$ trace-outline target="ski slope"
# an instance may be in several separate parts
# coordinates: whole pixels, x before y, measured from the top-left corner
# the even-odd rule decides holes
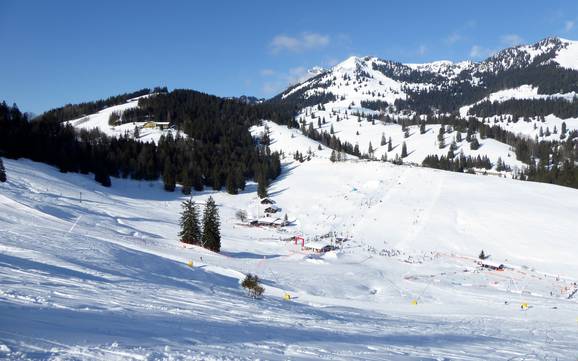
[[[421,165],[424,159],[429,155],[447,156],[451,143],[456,142],[456,149],[454,153],[456,157],[461,153],[468,157],[487,156],[495,168],[499,157],[513,169],[520,169],[526,167],[524,163],[516,159],[515,151],[508,145],[491,138],[481,139],[477,136],[481,147],[473,151],[466,139],[466,132],[461,133],[461,141],[458,141],[457,131],[453,130],[444,134],[444,146],[441,148],[437,137],[441,124],[427,124],[425,133],[421,134],[418,126],[408,126],[408,135],[406,139],[402,126],[396,123],[386,123],[379,121],[372,122],[367,120],[367,116],[346,114],[348,108],[334,108],[332,102],[325,105],[327,110],[312,110],[316,107],[304,109],[296,118],[302,119],[308,124],[313,124],[315,130],[330,132],[332,127],[335,136],[342,141],[346,141],[354,145],[358,145],[362,154],[368,154],[370,143],[373,150],[373,158],[380,159],[385,155],[389,161],[401,156],[404,141],[409,155],[405,158],[403,162]],[[391,137],[393,149],[389,150],[388,145],[381,145],[382,136],[388,141]],[[317,119],[324,119],[326,123],[319,127]],[[272,128],[272,122],[268,122]]]
[[[297,163],[287,154],[284,171],[268,192],[293,224],[280,230],[243,226],[235,217],[236,210],[254,209],[257,202],[254,183],[238,196],[208,191],[193,194],[193,199],[202,204],[212,194],[219,207],[222,225],[222,254],[214,254],[197,247],[185,247],[177,241],[181,194],[163,192],[161,183],[114,179],[112,188],[102,188],[90,176],[60,173],[52,167],[25,160],[5,160],[9,182],[0,184],[0,358],[12,359],[217,360],[377,360],[458,359],[462,360],[575,359],[578,340],[578,304],[575,297],[570,298],[578,278],[576,225],[571,215],[578,213],[578,191],[550,185],[354,160],[331,164],[326,149],[318,152],[315,142],[280,126],[271,130],[273,149],[313,147],[315,154],[310,162]],[[340,250],[320,255],[308,253],[287,239],[300,233],[310,240],[329,231],[351,238]],[[266,289],[263,300],[251,300],[238,285],[248,271],[260,275]],[[492,255],[491,260],[509,267],[501,272],[480,269],[475,260],[481,249]],[[286,291],[292,295],[292,301],[282,300]],[[529,303],[526,311],[520,310],[521,303]]]
[[[128,109],[137,108],[139,99],[145,97],[153,96],[156,94],[148,94],[136,98],[130,99],[125,103],[105,108],[96,113],[87,115],[77,119],[72,120],[67,123],[78,129],[90,130],[97,129],[105,134],[114,137],[118,137],[126,135],[133,138],[135,135],[135,128],[139,128],[137,139],[143,142],[151,142],[158,143],[161,136],[171,134],[174,138],[177,134],[177,131],[173,129],[167,129],[163,130],[155,128],[144,128],[143,125],[147,122],[137,122],[127,123],[115,126],[109,125],[109,119],[112,113],[121,114]],[[185,136],[183,132],[179,132],[179,136]]]

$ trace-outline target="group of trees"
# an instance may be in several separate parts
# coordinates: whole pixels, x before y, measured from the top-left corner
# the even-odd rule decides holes
[[[217,207],[212,197],[209,197],[206,203],[202,220],[202,227],[199,218],[199,211],[196,204],[190,199],[183,202],[182,205],[181,221],[180,219],[181,230],[179,234],[181,242],[189,244],[199,245],[214,252],[219,252],[221,247],[220,225],[220,221]]]
[[[50,110],[41,115],[41,118],[45,120],[59,123],[95,113],[104,108],[124,103],[131,99],[153,93],[167,93],[167,87],[157,87],[153,89],[145,88],[132,92],[114,96],[104,99],[76,104],[68,104],[64,106]]]
[[[402,73],[393,74],[394,78],[402,79],[406,78],[416,82],[424,82],[436,85],[433,89],[424,90],[417,87],[404,87],[403,91],[409,96],[405,99],[397,99],[394,104],[397,110],[410,110],[420,114],[451,113],[457,112],[461,106],[475,103],[492,93],[500,90],[519,87],[526,84],[530,84],[538,88],[538,94],[566,93],[578,90],[578,71],[560,67],[553,63],[541,64],[537,56],[532,64],[522,64],[525,59],[517,59],[521,66],[512,66],[507,69],[501,69],[499,57],[494,59],[495,71],[479,72],[473,74],[466,72],[459,74],[449,85],[446,79],[427,73],[412,71],[409,76]],[[545,109],[545,105],[538,100],[536,109]],[[472,76],[477,78],[476,82],[472,82]],[[565,109],[568,105],[561,104]],[[492,66],[491,62],[485,66]],[[535,100],[528,100],[529,104]]]
[[[575,99],[571,101],[559,98],[552,98],[548,99],[512,99],[504,101],[485,101],[475,104],[469,109],[468,114],[475,115],[482,117],[489,117],[494,115],[513,114],[514,121],[521,117],[545,116],[551,114],[563,119],[574,117],[578,117],[578,101]]]
[[[339,152],[351,154],[360,157],[361,153],[358,145],[356,144],[355,146],[350,143],[346,141],[342,141],[334,135],[324,130],[320,130],[314,129],[312,122],[307,126],[303,120],[300,126],[301,131],[304,135],[321,143],[329,148]]]
[[[429,155],[423,160],[422,164],[423,166],[432,168],[452,171],[457,172],[463,172],[468,171],[473,168],[492,169],[492,164],[487,156],[482,156],[472,157],[461,154],[456,157],[451,155],[445,156]]]
[[[578,132],[568,132],[568,136],[560,141],[548,141],[529,138],[514,134],[496,125],[490,125],[474,118],[462,119],[456,116],[445,116],[441,117],[427,117],[426,123],[440,123],[445,126],[449,125],[459,132],[466,132],[466,140],[470,142],[471,149],[479,148],[478,137],[482,139],[493,138],[514,148],[517,159],[529,165],[527,169],[519,172],[518,179],[556,184],[578,188],[578,168],[576,164],[578,157]],[[448,157],[429,156],[423,161],[424,166],[461,172],[472,167],[489,169],[493,166],[487,157],[464,159],[461,155],[457,160],[453,154]],[[510,169],[500,158],[495,165],[498,171]]]
[[[155,180],[162,177],[166,191],[174,191],[177,183],[182,184],[182,193],[189,194],[192,189],[202,190],[206,185],[220,191],[224,186],[229,193],[235,194],[244,189],[246,180],[260,177],[268,182],[276,178],[281,172],[280,158],[278,153],[270,151],[267,146],[257,146],[248,128],[274,112],[271,108],[248,104],[235,100],[223,99],[192,91],[176,91],[143,98],[147,111],[163,120],[170,116],[176,127],[184,130],[185,137],[168,135],[161,137],[158,144],[141,142],[128,135],[116,138],[107,136],[97,130],[77,130],[60,122],[86,109],[100,110],[97,105],[111,105],[112,99],[123,100],[141,93],[134,93],[91,103],[85,106],[69,106],[50,111],[31,121],[15,106],[9,106],[4,102],[0,104],[0,153],[9,158],[23,157],[57,166],[62,172],[94,173],[96,180],[106,187],[111,185],[111,176],[141,180]]]

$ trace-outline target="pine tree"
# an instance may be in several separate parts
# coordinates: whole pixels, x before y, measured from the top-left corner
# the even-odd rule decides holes
[[[407,127],[405,127],[404,132],[404,138],[408,138],[410,136],[409,132],[409,128]]]
[[[188,171],[187,172],[186,170],[182,172],[181,181],[181,190],[184,195],[190,195],[191,193],[192,187],[192,183],[191,178]]]
[[[407,147],[405,141],[402,144],[401,157],[403,158],[407,157],[408,153],[407,155]]]
[[[191,200],[187,200],[182,203],[182,207],[181,218],[180,222],[181,228],[179,235],[181,242],[189,244],[199,244],[201,239],[201,232],[200,228],[198,210],[196,204]]]
[[[371,142],[369,142],[368,153],[369,155],[373,154],[374,150],[372,146]]]
[[[174,168],[170,158],[167,157],[165,160],[163,172],[163,176],[164,188],[167,191],[172,192],[175,190],[176,184],[176,180]]]
[[[226,191],[230,194],[237,194],[238,192],[235,175],[232,170],[230,171],[229,171],[227,175],[225,184],[226,188]]]
[[[426,124],[424,120],[422,123],[421,121],[420,128],[420,134],[425,134],[426,130]]]
[[[105,166],[101,162],[96,165],[96,168],[93,175],[95,175],[94,179],[103,186],[106,187],[110,187],[111,185],[111,180],[109,175],[106,170]]]
[[[391,152],[393,148],[392,145],[392,141],[391,137],[389,137],[388,142],[388,146],[387,151],[390,152]]]
[[[445,127],[442,125],[439,130],[438,136],[437,136],[439,148],[442,149],[445,147],[445,140],[444,135],[445,131]]]
[[[462,136],[460,131],[458,131],[456,137],[456,141],[458,142],[462,142]]]
[[[382,135],[380,145],[382,146],[386,145],[387,141],[386,140],[385,135],[383,132]]]
[[[269,195],[268,194],[267,190],[268,184],[267,176],[263,173],[265,172],[261,170],[257,173],[256,177],[257,185],[258,183],[257,190],[258,196],[261,198],[265,198]],[[300,162],[303,162],[302,158],[298,158]],[[296,156],[298,156],[297,152],[296,151]]]
[[[220,226],[220,222],[219,217],[218,210],[214,201],[212,197],[209,197],[206,204],[203,217],[203,228],[201,240],[201,243],[203,247],[215,252],[219,252],[221,247]]]
[[[330,157],[330,161],[332,162],[336,162],[337,158],[336,151],[334,150],[332,150]]]
[[[479,149],[480,145],[480,144],[476,137],[472,137],[470,144],[470,148],[471,150],[475,150]]]
[[[6,182],[7,180],[6,174],[4,166],[2,159],[1,157],[0,159],[0,182]]]
[[[440,149],[441,149],[445,148],[445,141],[443,136],[440,138],[438,138],[438,144]]]

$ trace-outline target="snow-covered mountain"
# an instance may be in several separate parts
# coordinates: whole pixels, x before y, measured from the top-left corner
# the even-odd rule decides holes
[[[501,75],[508,71],[553,65],[562,69],[578,70],[578,42],[554,37],[545,39],[532,45],[525,45],[505,49],[478,63],[466,61],[456,63],[449,61],[438,61],[421,64],[407,64],[371,57],[359,57],[353,56],[327,70],[320,71],[316,76],[290,88],[279,95],[279,99],[297,98],[306,102],[308,98],[322,95],[327,97],[350,98],[352,102],[356,100],[373,101],[384,101],[393,106],[396,99],[405,99],[416,91],[427,90],[447,90],[451,93],[453,85],[466,83],[474,87],[491,90],[490,78]]]
[[[523,117],[507,110],[499,113],[481,116],[476,113],[482,105],[500,102],[526,100],[563,100],[573,105],[578,89],[578,42],[557,38],[548,38],[532,45],[526,45],[505,49],[480,62],[463,62],[439,61],[422,64],[407,64],[371,57],[351,57],[314,77],[291,87],[270,101],[292,104],[301,109],[295,120],[301,123],[311,124],[318,130],[331,130],[341,140],[358,145],[363,154],[372,148],[376,157],[380,158],[385,154],[390,159],[400,154],[402,142],[406,142],[411,152],[408,161],[420,163],[427,154],[447,154],[447,147],[440,147],[436,137],[439,125],[432,125],[425,134],[419,134],[417,125],[410,127],[409,137],[404,136],[399,120],[427,114],[433,116],[453,114],[463,118],[473,117],[490,125],[497,125],[515,134],[533,139],[538,137],[542,140],[559,140],[561,136],[556,130],[563,128],[569,131],[578,130],[578,116],[564,116],[553,114],[532,114]],[[470,152],[467,143],[462,144],[454,131],[446,134],[446,145],[455,140],[460,150],[467,155],[488,155],[494,164],[499,157],[512,166],[521,166],[512,157],[511,148],[492,139],[484,139],[482,148],[477,152]],[[392,150],[384,150],[382,136],[390,137],[398,147]]]

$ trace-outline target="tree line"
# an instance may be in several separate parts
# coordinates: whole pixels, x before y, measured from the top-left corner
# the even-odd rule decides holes
[[[62,122],[72,120],[87,115],[95,113],[107,107],[125,103],[130,99],[153,93],[167,93],[167,87],[157,87],[153,89],[145,88],[135,91],[114,96],[104,99],[76,104],[70,104],[47,111],[40,116],[41,120],[56,122]]]
[[[96,180],[105,186],[111,186],[111,177],[130,178],[140,180],[155,180],[162,177],[166,191],[175,191],[176,182],[182,184],[182,191],[187,194],[193,189],[202,190],[206,185],[218,190],[224,187],[230,193],[234,194],[244,189],[246,180],[261,177],[269,181],[276,178],[281,172],[280,155],[264,146],[257,146],[247,127],[259,122],[262,115],[258,112],[252,113],[242,108],[253,106],[239,102],[223,100],[221,106],[228,107],[227,117],[220,117],[213,111],[195,110],[201,114],[212,114],[215,118],[189,116],[189,134],[183,137],[163,136],[157,144],[137,141],[128,135],[116,138],[108,136],[97,130],[76,130],[71,126],[42,117],[31,122],[16,106],[9,106],[4,102],[0,104],[0,151],[2,155],[11,158],[26,158],[56,166],[62,172],[94,173]],[[207,104],[199,100],[191,107],[202,108]]]
[[[563,119],[574,117],[578,117],[578,101],[575,99],[571,101],[559,98],[550,98],[548,99],[512,99],[500,102],[497,101],[491,102],[487,100],[476,104],[471,107],[468,112],[471,115],[476,115],[482,117],[488,117],[496,115],[512,114],[515,122],[521,117],[545,116],[551,114]]]

